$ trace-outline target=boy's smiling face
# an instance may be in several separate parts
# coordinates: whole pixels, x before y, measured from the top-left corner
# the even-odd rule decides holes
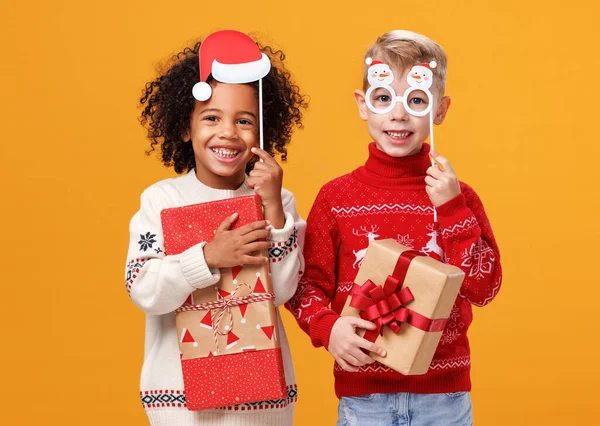
[[[233,84],[215,83],[212,89],[212,96],[205,102],[195,100],[195,106],[190,118],[190,127],[183,139],[192,142],[196,166],[196,175],[201,182],[210,187],[222,189],[236,189],[244,181],[246,164],[253,156],[250,150],[259,144],[258,101],[255,88],[247,84]]]
[[[380,150],[393,157],[403,157],[416,154],[421,151],[422,146],[429,135],[429,114],[420,117],[409,114],[402,102],[398,101],[390,112],[383,114],[374,113],[367,106],[364,92],[357,90],[355,96],[361,119],[366,120],[369,133]],[[403,96],[405,91],[410,87],[406,78],[411,69],[399,70],[393,69],[394,79],[391,85],[397,96]],[[440,99],[435,99],[434,105],[430,113],[434,115],[434,123],[439,125],[443,122],[450,104],[450,97],[444,97]],[[408,103],[410,107],[416,110],[424,110],[430,101],[424,91],[416,90],[409,95]],[[378,102],[381,109],[385,109],[385,104],[390,102],[389,92],[381,89],[375,89],[370,97],[372,104]],[[438,90],[432,88],[434,98],[441,96]]]

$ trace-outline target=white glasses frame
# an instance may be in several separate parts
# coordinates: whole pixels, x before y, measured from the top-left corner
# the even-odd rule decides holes
[[[365,98],[367,106],[373,113],[380,114],[386,114],[393,110],[397,103],[401,102],[408,113],[414,116],[418,116],[419,117],[424,116],[431,112],[433,105],[433,96],[429,89],[425,89],[416,87],[408,87],[402,96],[397,96],[393,88],[389,85],[383,85],[381,86],[370,86],[365,95]],[[378,109],[373,106],[370,99],[370,96],[375,89],[383,89],[389,92],[392,98],[391,104],[384,109]],[[409,95],[414,91],[422,91],[428,96],[428,105],[426,109],[422,111],[416,111],[409,107],[408,103]]]

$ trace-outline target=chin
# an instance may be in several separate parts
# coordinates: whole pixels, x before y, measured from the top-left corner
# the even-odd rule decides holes
[[[392,157],[405,157],[409,156],[414,155],[420,152],[422,148],[422,144],[418,145],[411,144],[407,144],[399,146],[394,146],[389,144],[385,144],[377,143],[377,147],[388,155]]]
[[[219,176],[224,177],[230,177],[235,175],[240,172],[237,167],[224,167],[220,165],[213,165],[213,166],[209,168],[212,173]]]

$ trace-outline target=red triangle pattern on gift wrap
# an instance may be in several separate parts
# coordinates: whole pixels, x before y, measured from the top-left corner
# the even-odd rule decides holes
[[[269,339],[271,340],[274,332],[274,327],[272,324],[271,326],[267,326],[261,327],[262,330]]]
[[[239,339],[239,337],[234,334],[234,333],[230,331],[227,335],[227,349],[228,349],[235,345]]]
[[[189,330],[187,328],[183,328],[180,342],[183,343],[195,343],[195,341]]]
[[[201,325],[202,327],[212,329],[213,325],[212,318],[212,311],[209,310],[205,316],[203,318],[200,323],[200,327]]]
[[[234,266],[231,268],[232,272],[232,278],[235,279],[241,270],[242,270],[243,266],[239,265],[238,266]]]
[[[258,277],[253,292],[256,293],[266,293],[266,291],[264,287],[260,278],[261,277]]]
[[[240,311],[242,318],[244,318],[248,304],[241,304],[243,305],[239,305]]]
[[[193,299],[192,294],[190,294],[184,303],[184,305],[193,305],[194,303],[193,304]]]
[[[228,292],[219,288],[218,291],[219,295],[223,298],[224,298],[230,295],[230,292]]]

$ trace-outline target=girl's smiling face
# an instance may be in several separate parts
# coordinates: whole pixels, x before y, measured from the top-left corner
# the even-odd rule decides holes
[[[196,167],[196,176],[201,182],[210,187],[220,189],[237,189],[245,179],[245,166],[253,156],[251,149],[259,144],[259,116],[258,100],[256,89],[248,84],[229,84],[214,82],[212,89],[212,95],[207,101],[201,102],[196,100],[194,108],[190,118],[190,127],[184,138],[185,142],[192,141]]]

